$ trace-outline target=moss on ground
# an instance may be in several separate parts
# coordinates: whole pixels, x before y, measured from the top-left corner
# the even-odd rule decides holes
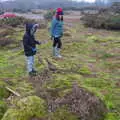
[[[0,100],[0,118],[1,120],[3,116],[7,110],[7,105],[4,101]]]
[[[79,118],[74,114],[70,112],[69,111],[67,107],[62,107],[58,109],[54,112],[49,115],[51,120],[78,120],[79,119],[80,120],[80,118]]]
[[[19,99],[21,100],[17,102],[16,107],[8,109],[4,116],[3,116],[2,120],[14,120],[12,119],[17,120],[28,120],[32,117],[38,117],[40,118],[45,117],[46,111],[45,104],[44,100],[43,100],[40,98],[36,96],[28,96],[28,97],[21,99]]]

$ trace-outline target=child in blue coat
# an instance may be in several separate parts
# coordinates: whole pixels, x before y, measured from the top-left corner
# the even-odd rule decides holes
[[[60,50],[62,46],[61,38],[63,35],[63,12],[62,8],[57,8],[55,17],[53,18],[51,26],[51,36],[53,39],[53,56],[60,58],[62,57],[60,54]]]

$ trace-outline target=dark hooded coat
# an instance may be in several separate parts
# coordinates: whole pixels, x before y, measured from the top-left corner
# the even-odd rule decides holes
[[[33,29],[34,24],[26,24],[26,32],[23,37],[23,41],[24,51],[26,56],[32,56],[36,54],[36,51],[33,51],[33,49],[36,49],[36,44],[39,44],[39,42],[35,40],[35,39],[34,35],[31,35],[32,27]]]

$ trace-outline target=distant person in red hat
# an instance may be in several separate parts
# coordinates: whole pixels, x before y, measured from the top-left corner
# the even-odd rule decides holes
[[[60,58],[62,57],[60,54],[60,50],[62,46],[61,38],[63,35],[63,23],[64,25],[63,18],[63,12],[62,8],[57,8],[55,16],[52,21],[51,28],[51,38],[53,38],[53,56]]]

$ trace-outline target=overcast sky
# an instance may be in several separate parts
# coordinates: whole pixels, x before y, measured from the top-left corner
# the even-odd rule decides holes
[[[89,2],[94,2],[96,0],[83,0]],[[73,0],[76,1],[84,1],[82,0]]]
[[[75,1],[85,1],[90,2],[94,2],[96,0],[72,0]],[[1,1],[9,1],[7,0],[0,0]]]

